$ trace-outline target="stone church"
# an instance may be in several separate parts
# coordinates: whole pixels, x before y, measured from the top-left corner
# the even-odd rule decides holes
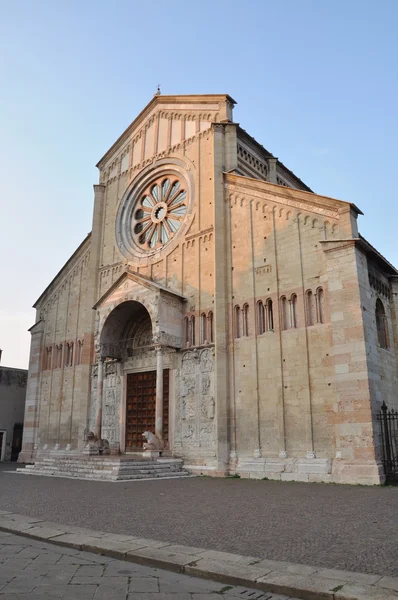
[[[93,228],[35,303],[37,321],[33,324],[23,444],[19,461],[43,466],[45,461],[94,464],[142,458],[144,441],[151,461],[182,459],[186,472],[219,476],[229,475],[284,480],[377,484],[383,481],[380,434],[376,417],[383,400],[392,409],[398,402],[397,354],[398,346],[398,271],[358,233],[357,217],[363,213],[354,204],[314,193],[308,186],[233,120],[234,99],[227,95],[168,96],[157,94],[98,162],[99,183],[94,186]]]

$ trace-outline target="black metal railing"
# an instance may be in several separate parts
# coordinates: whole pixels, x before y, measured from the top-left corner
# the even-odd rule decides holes
[[[384,401],[377,419],[380,421],[381,427],[382,455],[382,461],[387,481],[398,480],[398,411],[393,409],[390,411]]]

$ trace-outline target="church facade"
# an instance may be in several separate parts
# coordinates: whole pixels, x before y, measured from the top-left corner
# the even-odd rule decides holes
[[[32,338],[21,462],[32,462],[50,453],[110,452],[112,456],[142,452],[143,432],[149,432],[165,456],[181,457],[191,473],[290,480],[377,484],[383,481],[380,433],[376,416],[384,400],[390,409],[398,406],[398,271],[358,233],[357,217],[362,212],[353,204],[313,193],[298,177],[233,121],[233,99],[227,95],[155,96],[99,162],[99,183],[94,186],[93,229],[36,302],[37,319],[31,330]]]

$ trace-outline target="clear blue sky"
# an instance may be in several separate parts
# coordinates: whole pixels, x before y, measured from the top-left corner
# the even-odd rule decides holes
[[[27,368],[30,336],[25,330],[34,323],[32,304],[91,228],[93,195],[92,184],[97,182],[96,162],[152,97],[159,82],[164,94],[229,93],[238,103],[234,119],[317,192],[356,203],[366,215],[360,218],[360,230],[390,261],[398,265],[397,227],[398,217],[396,186],[398,125],[398,0],[337,0],[211,0],[93,1],[0,0],[0,347],[4,349],[2,365]]]

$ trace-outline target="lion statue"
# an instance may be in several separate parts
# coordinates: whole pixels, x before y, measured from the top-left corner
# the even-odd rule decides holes
[[[156,435],[151,432],[145,431],[142,435],[142,437],[147,441],[144,441],[143,445],[143,449],[145,450],[162,452],[164,449],[164,445],[163,441],[157,438]]]
[[[87,441],[86,452],[93,454],[103,454],[105,455],[110,454],[110,447],[108,439],[98,439],[94,432],[90,431],[84,433]]]

